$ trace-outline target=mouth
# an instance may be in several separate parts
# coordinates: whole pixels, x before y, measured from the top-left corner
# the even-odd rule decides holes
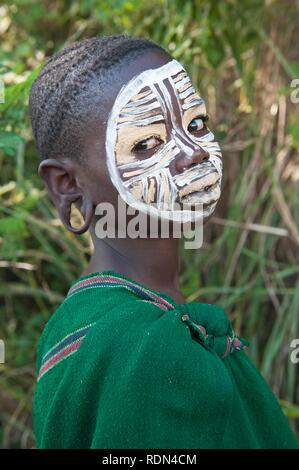
[[[185,186],[180,190],[178,194],[181,199],[186,196],[187,196],[192,193],[197,192],[207,191],[213,186],[217,184],[220,178],[218,172],[214,171],[210,173],[209,173]]]
[[[181,203],[191,205],[196,204],[202,204],[204,209],[209,206],[217,202],[220,196],[220,177],[217,172],[213,172],[186,186],[178,192],[178,198]]]

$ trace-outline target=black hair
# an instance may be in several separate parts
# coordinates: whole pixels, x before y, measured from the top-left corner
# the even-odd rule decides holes
[[[137,56],[147,49],[158,49],[166,53],[164,49],[153,41],[143,38],[136,38],[125,35],[115,35],[113,36],[98,36],[78,41],[56,53],[47,61],[31,88],[29,100],[29,110],[32,128],[35,140],[41,160],[48,158],[71,158],[84,163],[84,153],[81,139],[82,133],[86,127],[86,118],[95,99],[95,90],[89,85],[96,82],[96,94],[104,93],[103,86],[109,74],[109,70],[121,63],[124,58],[129,56],[133,58]]]

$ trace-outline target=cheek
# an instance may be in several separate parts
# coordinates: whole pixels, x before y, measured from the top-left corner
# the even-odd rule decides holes
[[[128,188],[129,191],[136,200],[140,201],[142,200],[143,192],[143,182],[140,180],[139,180],[135,182]]]
[[[129,186],[128,190],[134,198],[136,200],[143,202],[148,205],[157,205],[157,208],[160,209],[170,210],[171,208],[177,193],[177,191],[173,191],[173,188],[171,188],[171,183],[169,179],[169,174],[163,170],[154,175],[143,178],[139,178],[135,181]]]
[[[143,202],[147,204],[151,204],[156,202],[157,190],[157,182],[155,177],[149,177],[137,180],[128,188],[133,197],[137,200]]]
[[[143,202],[146,204],[152,204],[157,202],[158,184],[156,177],[150,176],[142,179],[139,179],[130,185],[128,189],[129,191],[136,200]]]

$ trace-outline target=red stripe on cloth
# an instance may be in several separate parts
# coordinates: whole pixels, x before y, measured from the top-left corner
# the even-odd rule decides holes
[[[156,301],[152,301],[144,299],[141,299],[140,301],[152,304],[160,308],[165,311],[168,310],[167,306],[166,306],[163,304],[157,303]]]
[[[70,354],[78,349],[83,339],[84,338],[80,338],[80,339],[76,341],[70,345],[66,347],[59,353],[51,359],[44,364],[39,373],[38,376],[37,380],[39,380],[42,375],[51,367],[55,365],[61,360],[65,358]]]
[[[168,308],[173,309],[173,307],[171,304],[161,297],[138,285],[124,279],[112,276],[95,276],[93,278],[81,281],[70,289],[69,293],[75,292],[77,289],[99,281],[103,282],[118,282],[118,283],[123,285],[134,286],[143,291],[155,299],[160,303],[167,305]]]
[[[173,305],[168,302],[163,298],[144,288],[132,282],[121,279],[120,278],[112,277],[109,276],[108,279],[112,280],[116,280],[123,284],[133,285],[147,293],[151,296],[158,300],[158,302],[163,304],[166,305],[172,309],[174,308]]]

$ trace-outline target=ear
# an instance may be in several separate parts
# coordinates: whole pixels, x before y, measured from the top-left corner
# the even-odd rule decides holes
[[[60,161],[53,159],[45,159],[39,166],[38,173],[43,180],[49,192],[50,196],[58,211],[63,224],[72,232],[78,234],[84,233],[88,229],[93,217],[93,205],[88,193],[85,192],[80,184],[80,170],[78,164],[69,160],[65,161]],[[75,203],[84,218],[84,225],[79,229],[72,227],[70,222],[71,214],[71,205]]]

